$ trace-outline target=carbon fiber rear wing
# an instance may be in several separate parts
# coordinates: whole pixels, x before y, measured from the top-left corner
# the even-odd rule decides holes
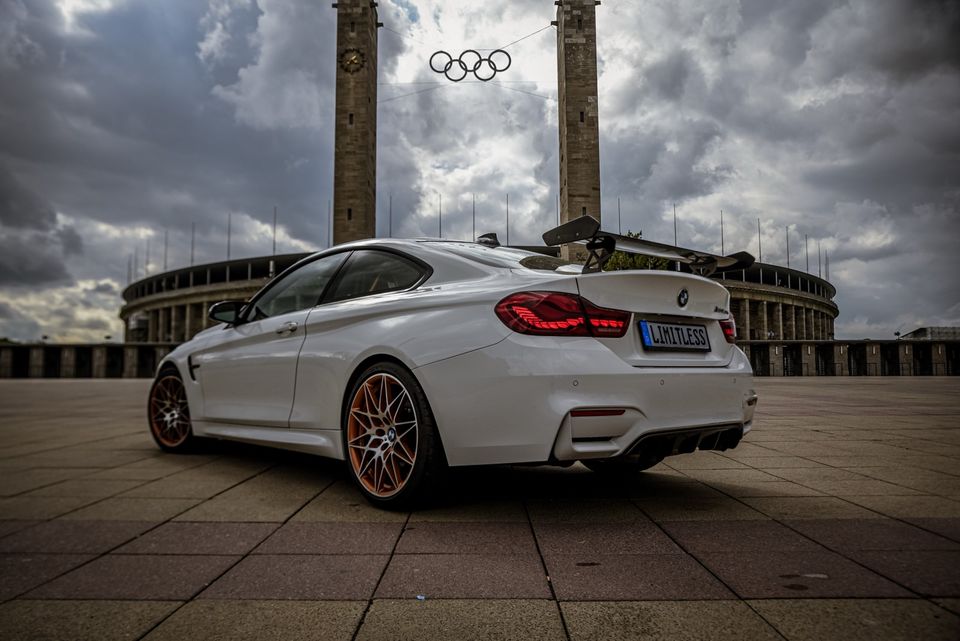
[[[542,236],[544,243],[549,246],[557,246],[570,243],[583,243],[590,254],[583,269],[585,273],[599,272],[615,251],[667,259],[688,265],[693,272],[705,277],[717,272],[747,269],[755,262],[753,255],[746,252],[740,252],[727,256],[722,256],[620,235],[600,230],[600,222],[590,216],[586,215],[570,221],[546,232]]]

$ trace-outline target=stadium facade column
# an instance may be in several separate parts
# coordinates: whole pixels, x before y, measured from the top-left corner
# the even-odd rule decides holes
[[[743,309],[742,314],[744,322],[743,323],[743,332],[742,336],[744,340],[751,340],[751,301],[746,297],[743,301]]]
[[[797,308],[793,305],[789,304],[786,305],[785,326],[784,328],[785,334],[784,338],[788,340],[797,340],[796,321],[795,312]]]
[[[558,84],[560,163],[560,217],[563,222],[588,214],[601,221],[600,168],[596,33],[596,6],[601,3],[596,0],[556,0],[557,10],[555,25],[557,29]],[[585,249],[578,245],[562,247],[563,258],[586,259]]]
[[[768,308],[767,301],[760,301],[760,312],[759,316],[761,321],[760,325],[761,337],[762,340],[769,340]]]
[[[60,369],[59,374],[60,378],[74,378],[76,370],[76,348],[71,346],[63,346],[61,349]]]
[[[378,26],[377,3],[369,0],[339,0],[332,5],[337,11],[335,127],[333,220],[333,244],[376,236],[376,187]]]
[[[28,372],[28,376],[31,378],[39,378],[43,377],[44,361],[44,347],[31,347],[29,351]]]
[[[781,302],[777,302],[775,311],[776,315],[777,339],[784,340],[786,337],[784,333],[783,304]]]
[[[185,305],[184,318],[184,335],[183,340],[186,341],[191,339],[194,335],[193,328],[193,315],[194,303],[190,302]]]

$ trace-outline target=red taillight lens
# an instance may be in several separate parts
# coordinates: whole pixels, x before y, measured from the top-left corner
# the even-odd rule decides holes
[[[576,295],[556,292],[521,292],[506,297],[497,304],[494,312],[506,326],[519,333],[538,335],[570,336],[622,337],[626,332],[630,317],[628,312],[600,308]]]
[[[736,342],[736,327],[734,318],[732,317],[727,319],[720,321],[720,326],[723,332],[725,338],[728,343],[735,344]]]

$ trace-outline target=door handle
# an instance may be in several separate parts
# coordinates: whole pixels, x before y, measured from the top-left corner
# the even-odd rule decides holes
[[[275,333],[281,335],[294,333],[298,328],[298,323],[293,321],[285,323],[275,330]]]

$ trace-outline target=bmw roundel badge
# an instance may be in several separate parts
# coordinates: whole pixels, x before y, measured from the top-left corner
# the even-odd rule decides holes
[[[688,290],[685,288],[679,292],[677,299],[678,305],[681,307],[685,307],[689,301],[689,295]]]

